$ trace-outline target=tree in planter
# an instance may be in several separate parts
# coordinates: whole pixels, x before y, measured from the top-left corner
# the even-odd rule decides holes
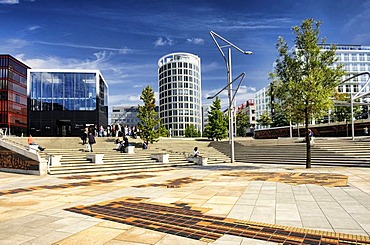
[[[138,105],[139,112],[137,117],[141,120],[138,124],[138,134],[142,140],[152,143],[155,141],[157,141],[160,136],[165,133],[165,128],[163,131],[163,126],[160,125],[160,119],[158,118],[158,114],[155,110],[156,104],[155,106],[155,101],[154,92],[149,85],[143,89],[140,98],[144,104],[143,106]]]
[[[266,111],[264,112],[260,115],[260,118],[256,120],[257,122],[258,123],[263,126],[269,126],[271,124],[271,120],[272,121],[270,116],[268,112]]]
[[[319,39],[319,29],[321,22],[311,19],[307,19],[302,22],[301,26],[294,26],[292,29],[296,36],[295,41],[295,49],[290,53],[287,44],[283,38],[279,36],[277,47],[279,54],[274,70],[270,75],[274,85],[274,97],[276,102],[280,104],[283,111],[287,112],[289,117],[294,118],[296,122],[304,121],[306,134],[306,168],[311,168],[311,148],[308,129],[309,122],[314,118],[320,118],[327,113],[327,111],[333,107],[333,101],[331,100],[344,72],[341,66],[332,67],[336,60],[335,51],[335,46],[331,46],[330,50],[321,51],[319,43],[325,45],[325,39]]]
[[[185,137],[200,137],[201,135],[200,131],[196,129],[194,125],[192,124],[191,124],[185,128],[185,132],[184,133]]]
[[[245,137],[247,132],[247,128],[249,128],[250,127],[249,118],[246,114],[241,111],[238,111],[236,115],[236,125],[237,135]]]
[[[221,110],[221,104],[220,100],[217,96],[216,99],[212,104],[211,107],[211,111],[209,112],[208,119],[209,122],[205,128],[204,135],[213,140],[216,139],[217,141],[221,139],[226,138],[228,134],[228,125],[226,117],[224,115]]]

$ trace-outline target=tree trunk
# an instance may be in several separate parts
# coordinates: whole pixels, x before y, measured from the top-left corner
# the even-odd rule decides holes
[[[308,130],[309,120],[308,109],[306,106],[305,111],[305,128],[306,134],[305,132],[306,144],[306,168],[311,168],[311,145],[310,138]]]

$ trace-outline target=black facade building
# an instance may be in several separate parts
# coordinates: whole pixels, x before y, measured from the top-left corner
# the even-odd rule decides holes
[[[34,69],[30,69],[28,72],[27,86],[28,108],[28,132],[36,136],[80,136],[85,127],[93,126],[100,127],[101,125],[105,128],[108,124],[108,86],[99,70],[76,70]]]

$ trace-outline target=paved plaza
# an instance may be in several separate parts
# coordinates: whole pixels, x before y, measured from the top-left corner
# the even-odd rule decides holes
[[[370,168],[326,167],[314,167],[310,169],[293,165],[233,164],[228,163],[220,165],[180,167],[163,170],[140,171],[128,173],[84,175],[60,177],[52,176],[34,176],[0,172],[0,244],[166,244],[170,245],[185,244],[370,244]]]

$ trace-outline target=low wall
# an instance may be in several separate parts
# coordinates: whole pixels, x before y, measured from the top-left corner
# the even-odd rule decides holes
[[[27,150],[11,144],[3,140],[0,140],[0,171],[26,174],[37,175],[43,175],[47,174],[47,161],[42,161],[38,153],[34,153]]]

